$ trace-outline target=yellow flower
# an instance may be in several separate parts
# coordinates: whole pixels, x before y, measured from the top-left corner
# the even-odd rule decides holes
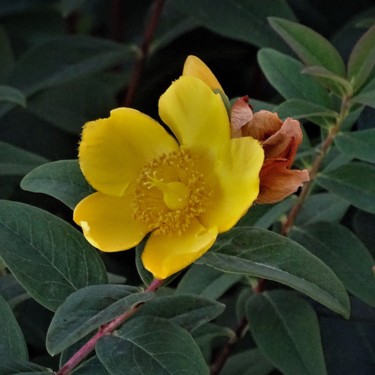
[[[112,111],[110,117],[86,123],[79,149],[79,160],[81,169],[86,179],[98,191],[79,202],[74,211],[74,221],[81,226],[88,241],[102,251],[111,252],[126,250],[135,246],[150,232],[142,256],[143,265],[158,279],[164,279],[189,265],[205,253],[214,243],[218,234],[232,228],[253,203],[259,193],[259,174],[264,158],[264,152],[258,141],[250,137],[231,139],[228,115],[220,95],[216,94],[201,80],[192,76],[183,76],[173,83],[159,100],[159,115],[175,136],[170,135],[159,123],[139,111],[128,108],[119,108]]]

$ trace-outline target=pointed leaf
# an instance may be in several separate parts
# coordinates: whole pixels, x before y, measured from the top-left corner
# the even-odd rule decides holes
[[[354,47],[351,54],[349,58],[348,67],[348,77],[353,84],[356,92],[366,81],[370,75],[375,65],[375,24],[362,36]]]
[[[329,41],[312,29],[298,23],[283,19],[274,17],[270,17],[269,20],[271,26],[284,40],[307,66],[322,66],[336,75],[344,77],[346,73],[344,63],[342,58],[338,52]]]
[[[107,279],[104,265],[95,249],[89,245],[82,235],[70,225],[61,219],[40,209],[22,203],[0,200],[0,256],[4,262],[23,287],[27,290],[34,299],[50,310],[55,310],[72,292],[88,285],[105,283]]]
[[[0,322],[1,320],[0,329],[0,360],[1,362],[7,359],[11,358],[15,360],[28,360],[28,353],[26,343],[20,327],[10,308],[8,304],[0,294]]]
[[[33,170],[22,179],[21,184],[21,188],[28,191],[47,194],[61,201],[73,210],[79,201],[94,192],[93,188],[86,181],[81,171],[77,160],[60,160],[45,164]]]
[[[268,360],[272,363],[285,374],[292,375],[322,375],[327,374],[326,370],[321,342],[318,319],[312,307],[307,302],[286,291],[277,290],[256,295],[250,299],[248,306],[248,318],[253,336],[259,348]]]
[[[71,294],[57,310],[52,320],[47,333],[46,346],[49,353],[54,355],[64,350],[102,325],[119,316],[136,304],[147,301],[154,297],[152,293],[141,293],[140,290],[134,287],[119,285],[93,285],[81,289]]]
[[[324,261],[336,274],[350,292],[371,306],[375,307],[375,279],[373,269],[375,262],[366,248],[361,242],[350,230],[343,226],[338,224],[327,222],[321,222],[305,226],[297,227],[293,228],[291,232],[291,238],[304,246],[315,255]]]
[[[331,309],[347,317],[349,313],[349,302],[348,297],[342,284],[330,268],[300,245],[290,239],[267,230],[243,227],[235,228],[219,237],[212,250],[202,257],[195,263],[208,265],[225,272],[236,273],[268,279],[282,283],[302,292]]]
[[[25,108],[26,106],[26,98],[24,94],[18,89],[10,86],[4,85],[0,85],[0,102],[3,101],[14,103],[20,105],[20,106]]]
[[[328,172],[324,171],[318,174],[317,183],[332,193],[335,194],[351,203],[353,205],[367,212],[375,213],[375,167],[371,165],[361,162],[353,162],[342,166],[332,171]]]
[[[146,316],[133,319],[126,323],[117,332],[116,336],[107,336],[100,339],[96,347],[97,355],[108,371],[113,375],[122,375],[128,373],[134,375],[144,375],[152,373],[152,375],[201,375],[210,374],[202,355],[193,339],[184,329],[165,319],[150,317]]]
[[[362,89],[352,98],[352,102],[357,103],[358,103],[369,106],[373,108],[375,108],[375,77],[373,77],[373,78],[370,82],[366,84],[366,86]]]

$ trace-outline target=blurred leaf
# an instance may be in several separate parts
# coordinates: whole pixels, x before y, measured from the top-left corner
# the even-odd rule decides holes
[[[76,375],[110,375],[110,374],[96,356],[94,356],[72,371],[71,374]]]
[[[333,270],[343,283],[349,292],[353,294],[369,305],[375,307],[375,278],[373,268],[375,262],[364,245],[360,241],[350,230],[343,226],[338,224],[327,222],[322,222],[300,227],[293,228],[291,232],[291,238],[304,246],[315,255],[324,261]]]
[[[150,316],[168,319],[170,321],[189,331],[192,331],[214,319],[222,313],[225,308],[225,306],[221,303],[198,296],[188,295],[182,295],[182,294],[156,298],[143,305],[141,309],[137,312],[137,316]]]
[[[278,114],[280,118],[284,119],[288,117],[292,117],[296,119],[306,118],[323,117],[327,117],[335,119],[338,115],[337,113],[322,106],[304,100],[298,99],[289,99],[282,103],[282,104],[275,108],[275,110]]]
[[[77,160],[60,160],[45,164],[33,170],[22,179],[21,184],[21,188],[28,191],[47,194],[61,201],[72,209],[84,198],[94,192],[83,176]]]
[[[110,41],[87,36],[63,36],[38,45],[26,52],[16,63],[9,77],[8,84],[17,87],[27,96],[34,94],[40,90],[61,84],[88,74],[101,71],[122,63],[133,61],[135,57],[135,50],[130,47]],[[43,69],[39,69],[42,65]]]
[[[335,143],[342,153],[351,157],[354,158],[370,162],[375,163],[375,155],[374,151],[375,147],[375,128],[366,130],[351,132],[340,132],[335,138]]]
[[[192,294],[207,298],[214,300],[218,299],[220,297],[234,285],[244,277],[242,275],[228,274],[209,267],[195,264],[190,267],[180,281],[176,289],[176,294]]]
[[[46,5],[51,2],[49,1],[51,0],[19,0],[15,1],[9,0],[2,0],[0,3],[0,16],[2,17],[14,14],[15,13],[20,13],[39,5]]]
[[[17,305],[30,297],[21,285],[17,281],[12,274],[9,273],[0,277],[0,294],[7,302],[13,310]]]
[[[0,361],[2,362],[7,359],[11,358],[15,360],[28,360],[28,353],[26,344],[21,329],[8,304],[0,294],[0,319],[1,323],[0,328]]]
[[[307,66],[321,66],[325,68],[329,71],[339,76],[344,77],[346,73],[345,66],[343,60],[338,52],[327,39],[310,28],[298,23],[283,19],[274,17],[270,17],[269,20],[271,26],[284,40],[304,63]]]
[[[353,205],[367,212],[375,213],[375,184],[373,183],[375,180],[375,167],[369,164],[362,162],[351,162],[332,171],[328,172],[324,171],[318,174],[317,183],[324,188],[349,202]]]
[[[219,374],[224,375],[268,375],[275,367],[267,361],[261,353],[259,349],[252,349],[235,354],[229,357],[222,370]]]
[[[2,101],[14,103],[19,105],[25,108],[26,106],[26,98],[22,92],[16,88],[9,86],[4,85],[0,85],[0,101]]]
[[[251,298],[248,305],[248,318],[252,333],[257,345],[267,359],[285,374],[292,375],[322,375],[327,374],[321,342],[318,319],[312,307],[305,301],[286,291],[277,290],[256,295]]]
[[[144,316],[144,317],[135,318],[124,324],[117,332],[117,336],[104,336],[98,343],[96,347],[96,351],[99,358],[109,372],[113,375],[121,375],[128,373],[143,375],[152,372],[153,375],[163,375],[167,374],[182,375],[199,375],[210,374],[202,355],[192,337],[183,329],[165,319]]]
[[[264,48],[259,51],[257,56],[259,64],[267,79],[278,92],[286,99],[304,99],[312,104],[314,103],[324,107],[329,108],[332,106],[331,100],[326,90],[320,85],[310,76],[301,74],[304,67],[301,62],[287,55],[268,48]]]
[[[354,103],[358,103],[369,106],[370,107],[375,108],[375,78],[374,78],[355,96],[351,99]]]
[[[60,0],[59,3],[59,8],[64,18],[68,17],[69,15],[80,9],[82,5],[87,1],[85,0]]]
[[[273,232],[261,229],[241,227],[235,228],[219,237],[212,249],[195,263],[205,264],[225,272],[236,273],[263,278],[279,282],[289,286],[307,295],[336,312],[347,318],[349,311],[349,300],[343,285],[329,267],[297,243]]]
[[[375,258],[375,242],[373,239],[373,228],[375,228],[375,215],[364,212],[360,210],[356,210],[358,211],[354,214],[353,223],[353,231],[358,237],[366,246],[374,258]]]
[[[10,42],[10,41],[6,32],[2,25],[0,25],[0,54],[1,58],[0,71],[0,82],[4,81],[11,70],[14,64],[14,58],[12,48]]]
[[[199,21],[201,25],[223,36],[255,45],[260,47],[267,46],[276,48],[280,48],[279,40],[272,31],[267,22],[267,17],[271,15],[292,19],[296,19],[288,3],[282,0],[253,0],[250,2],[246,0],[230,0],[217,2],[212,7],[212,1],[208,0],[192,0],[188,1],[182,0],[173,0],[173,5],[178,9],[193,17],[193,19]]]
[[[0,255],[7,266],[20,283],[30,294],[35,300],[50,310],[56,310],[66,297],[76,290],[91,284],[106,283],[107,277],[103,263],[94,248],[91,247],[80,233],[70,225],[61,219],[49,213],[37,208],[21,203],[2,200],[0,204]]]
[[[121,315],[135,305],[139,303],[147,301],[154,297],[152,293],[143,293],[137,288],[124,285],[106,285],[92,285],[78,290],[70,295],[58,309],[52,320],[47,334],[46,345],[48,351],[52,356],[61,352],[102,325]]]
[[[0,175],[15,176],[22,176],[41,164],[48,162],[48,160],[40,156],[28,151],[22,149],[13,145],[0,141]]]
[[[305,225],[314,223],[320,221],[324,221],[339,222],[343,217],[350,205],[350,203],[343,199],[335,195],[328,193],[318,193],[320,194],[311,195],[305,202],[298,216],[297,215],[296,223]]]
[[[363,35],[354,47],[350,56],[348,64],[348,78],[353,84],[355,93],[364,84],[370,75],[375,65],[375,24]]]
[[[12,375],[41,373],[42,374],[51,374],[51,370],[48,369],[37,364],[25,361],[21,361],[13,360],[9,358],[5,358],[7,359],[2,360],[0,364],[0,375]]]

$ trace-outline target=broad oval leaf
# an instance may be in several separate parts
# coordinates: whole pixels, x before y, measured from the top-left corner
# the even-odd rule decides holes
[[[255,295],[249,300],[247,313],[251,331],[257,345],[267,359],[285,374],[292,375],[322,375],[327,374],[322,347],[318,320],[314,310],[307,302],[295,296],[290,292],[286,291],[277,290]]]
[[[328,172],[324,171],[318,174],[317,183],[332,193],[337,195],[342,198],[345,199],[353,205],[367,212],[375,213],[375,166],[361,162],[353,162],[342,166],[332,171]]]
[[[57,310],[52,320],[47,333],[46,346],[49,353],[54,355],[64,350],[97,328],[106,323],[119,316],[136,304],[150,300],[154,295],[151,293],[142,293],[138,288],[122,285],[92,285],[81,289],[71,294]]]
[[[22,179],[21,184],[21,188],[25,190],[37,193],[43,193],[51,196],[61,201],[72,209],[84,198],[94,192],[93,188],[86,181],[81,171],[77,160],[60,160],[41,165],[33,170]]]
[[[332,270],[319,259],[310,253],[300,245],[290,239],[267,230],[252,228],[240,227],[235,228],[219,237],[212,250],[199,259],[196,263],[205,264],[226,272],[243,274],[276,281],[282,283],[302,292],[334,311],[348,318],[349,313],[349,299],[344,287]]]
[[[291,232],[291,238],[301,244],[331,267],[332,269],[350,292],[363,301],[368,304],[375,307],[375,279],[373,269],[375,262],[366,248],[362,243],[350,230],[343,226],[338,224],[327,222],[322,222],[309,225],[293,228]]]
[[[335,138],[335,143],[342,153],[353,158],[375,163],[375,155],[374,151],[375,147],[375,128],[366,130],[351,132],[342,132],[338,134]]]
[[[28,360],[28,353],[26,343],[20,327],[11,309],[5,300],[0,294],[0,322],[1,320],[0,329],[0,362],[4,361],[7,359],[11,358],[15,360]]]
[[[90,246],[81,234],[73,227],[61,219],[43,210],[22,203],[0,200],[0,256],[16,278],[35,300],[50,310],[55,310],[72,292],[88,285],[106,283],[107,277],[104,265],[100,257],[94,248]]]
[[[100,339],[96,347],[96,351],[99,358],[111,375],[122,375],[128,373],[134,375],[144,375],[148,374],[157,375],[202,375],[209,374],[208,368],[200,351],[190,334],[182,328],[166,319],[144,316],[145,317],[134,318],[125,324],[117,331],[116,336],[107,336]]]
[[[10,86],[4,85],[0,85],[0,102],[3,101],[14,103],[20,105],[20,106],[25,108],[26,106],[26,98],[24,94],[18,89]]]
[[[187,330],[192,331],[204,324],[212,320],[221,314],[224,310],[226,306],[221,303],[197,296],[189,295],[173,295],[171,296],[159,297],[152,300],[142,306],[137,313],[137,317],[144,315],[158,317],[167,319],[177,324]]]
[[[321,66],[338,75],[344,77],[346,73],[345,65],[342,58],[338,52],[329,41],[315,31],[299,23],[275,17],[270,17],[269,20],[271,26],[284,40],[307,66]]]

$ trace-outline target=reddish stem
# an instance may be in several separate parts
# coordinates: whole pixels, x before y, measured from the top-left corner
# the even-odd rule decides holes
[[[156,28],[164,6],[165,0],[154,0],[153,11],[149,23],[148,23],[143,36],[143,41],[140,47],[140,55],[136,63],[129,85],[127,93],[125,100],[125,106],[128,107],[132,105],[135,95],[136,90],[138,86],[139,81],[143,72],[146,60],[148,56],[150,47]]]
[[[63,365],[55,375],[67,375],[94,349],[99,339],[105,336],[110,334],[128,319],[135,314],[142,305],[142,303],[139,303],[131,308],[131,309],[125,312],[108,323],[100,327],[97,333],[85,344]],[[145,292],[152,292],[157,290],[162,284],[163,280],[154,279],[150,285],[146,288]]]

